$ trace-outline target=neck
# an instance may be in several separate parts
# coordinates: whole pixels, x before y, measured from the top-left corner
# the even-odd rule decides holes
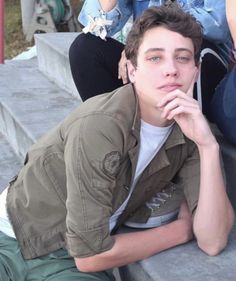
[[[161,117],[161,111],[155,105],[154,107],[155,101],[150,101],[152,102],[148,103],[142,100],[138,94],[135,88],[134,84],[132,84],[133,86],[134,91],[138,100],[140,110],[141,118],[142,120],[151,125],[158,127],[166,127],[174,123],[174,120],[168,120]]]

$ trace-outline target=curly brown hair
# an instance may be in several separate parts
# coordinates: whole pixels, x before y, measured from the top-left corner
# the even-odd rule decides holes
[[[202,41],[203,32],[201,24],[191,15],[185,12],[175,3],[170,3],[169,5],[157,7],[153,7],[146,9],[138,19],[134,23],[128,35],[125,50],[126,57],[131,61],[134,66],[137,66],[137,57],[139,46],[141,45],[145,32],[153,28],[160,26],[164,27],[171,31],[179,33],[183,36],[191,39],[194,46],[195,62],[197,66],[199,62],[200,52]]]

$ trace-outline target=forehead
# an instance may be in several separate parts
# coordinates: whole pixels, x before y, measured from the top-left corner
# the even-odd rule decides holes
[[[145,53],[150,49],[162,49],[163,51],[172,52],[182,49],[186,49],[193,53],[194,53],[194,48],[193,43],[191,39],[183,36],[180,34],[176,32],[171,31],[164,27],[155,27],[145,32],[141,43],[139,47],[139,53]]]

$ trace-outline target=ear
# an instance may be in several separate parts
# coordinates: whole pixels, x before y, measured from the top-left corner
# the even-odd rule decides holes
[[[130,60],[127,60],[127,70],[129,79],[132,84],[133,82],[134,84],[135,80],[136,67],[132,64]]]

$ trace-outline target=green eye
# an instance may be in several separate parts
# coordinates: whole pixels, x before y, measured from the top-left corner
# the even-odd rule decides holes
[[[160,57],[159,56],[156,56],[148,58],[149,61],[154,62],[159,62],[160,61]]]

